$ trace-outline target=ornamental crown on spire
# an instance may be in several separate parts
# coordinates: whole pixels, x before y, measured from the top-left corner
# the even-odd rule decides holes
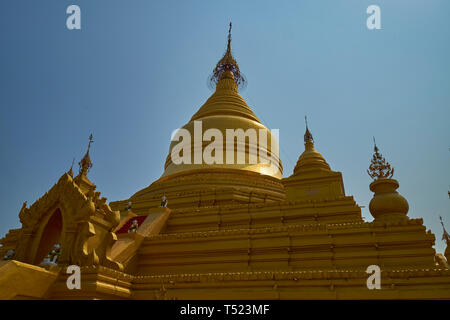
[[[213,71],[213,73],[210,77],[210,83],[217,85],[218,81],[221,79],[224,72],[229,71],[233,74],[234,80],[239,88],[245,87],[246,82],[245,77],[241,73],[237,62],[234,58],[231,51],[231,34],[232,24],[231,21],[229,25],[228,40],[227,49],[223,57],[219,61]]]
[[[309,142],[312,143],[314,143],[314,140],[312,135],[310,131],[309,130],[307,121],[307,117],[305,115],[306,132],[305,130],[304,139],[305,144]]]
[[[378,152],[379,150],[377,146],[374,137],[374,154],[372,158],[371,163],[368,170],[367,171],[370,177],[375,180],[383,178],[390,178],[393,176],[394,172],[394,168],[391,168],[391,166],[382,155]]]
[[[88,148],[86,153],[79,163],[79,174],[82,175],[86,175],[89,170],[92,166],[92,162],[90,158],[89,152],[90,150],[90,146],[93,141],[93,136],[94,135],[90,134],[89,139]]]

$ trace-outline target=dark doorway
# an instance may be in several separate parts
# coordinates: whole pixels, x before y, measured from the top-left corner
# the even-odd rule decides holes
[[[59,243],[62,229],[62,217],[61,212],[58,208],[52,215],[44,229],[42,233],[38,248],[36,254],[34,261],[34,265],[35,264],[39,265],[53,247],[55,243]]]

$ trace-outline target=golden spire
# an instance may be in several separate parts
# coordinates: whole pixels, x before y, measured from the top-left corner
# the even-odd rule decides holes
[[[88,171],[92,167],[92,163],[89,155],[90,147],[91,143],[94,142],[93,139],[93,135],[91,134],[89,138],[89,142],[87,151],[86,153],[79,163],[79,174],[82,175],[86,176]]]
[[[68,172],[67,172],[72,178],[73,176],[73,166],[75,158],[74,157],[70,168]]]
[[[305,115],[306,130],[304,136],[304,142],[305,150],[300,156],[294,169],[294,175],[298,175],[298,174],[315,172],[319,171],[323,172],[327,172],[331,171],[329,164],[325,160],[321,154],[314,148],[314,140],[312,135],[308,128],[307,117]]]
[[[231,21],[229,25],[228,40],[227,49],[227,53],[229,52],[231,55],[231,34],[232,24]]]
[[[308,144],[312,144],[313,147],[314,140],[312,135],[310,131],[309,130],[307,121],[307,117],[305,114],[305,118],[306,130],[304,136],[305,147]]]
[[[443,220],[441,216],[440,217],[441,224],[443,228],[443,235],[442,240],[444,240],[449,247],[450,245],[450,236],[447,232],[443,223]]]
[[[379,151],[375,141],[375,138],[373,136],[374,144],[374,154],[370,165],[368,170],[367,171],[370,177],[374,179],[375,180],[383,178],[390,178],[393,176],[394,172],[394,168],[391,168],[390,164],[386,160],[378,151]]]
[[[210,78],[211,83],[217,84],[222,77],[226,71],[230,71],[234,75],[234,80],[239,88],[245,85],[246,81],[244,77],[241,73],[238,64],[234,58],[231,51],[231,33],[232,25],[231,21],[229,25],[228,38],[227,49],[223,57],[219,61],[213,71],[213,73]]]

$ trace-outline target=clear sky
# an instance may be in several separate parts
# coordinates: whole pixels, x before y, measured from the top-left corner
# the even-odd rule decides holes
[[[20,227],[18,213],[25,200],[30,205],[47,191],[70,166],[73,158],[78,162],[86,150],[89,134],[95,135],[90,155],[94,165],[89,176],[108,201],[126,199],[158,178],[162,173],[172,131],[184,125],[212,93],[207,86],[207,78],[224,52],[229,20],[233,22],[233,52],[249,84],[241,94],[266,127],[279,129],[284,176],[289,176],[303,148],[304,114],[308,115],[310,129],[321,152],[333,170],[342,172],[346,191],[363,207],[365,221],[373,220],[367,208],[372,195],[368,187],[371,180],[366,172],[373,152],[372,136],[376,137],[381,152],[395,168],[395,177],[400,183],[399,192],[409,201],[411,218],[423,217],[425,225],[436,235],[436,250],[443,253],[442,230],[437,216],[442,215],[450,232],[450,200],[447,193],[450,188],[450,40],[450,0],[355,0],[235,1],[61,0],[1,0],[0,6],[0,140],[2,177],[0,181],[0,238],[10,229]],[[66,25],[66,9],[72,3],[81,7],[81,30],[67,30]],[[367,7],[373,4],[381,7],[381,30],[370,30],[366,27]]]

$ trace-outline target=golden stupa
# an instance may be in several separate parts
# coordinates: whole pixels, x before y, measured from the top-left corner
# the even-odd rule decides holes
[[[265,153],[275,159],[274,169],[267,162],[230,164],[225,161],[175,164],[171,155],[178,142],[172,140],[162,176],[146,188],[137,192],[128,199],[107,204],[87,175],[92,164],[89,153],[92,140],[91,135],[87,152],[80,162],[80,172],[75,178],[71,167],[45,195],[28,207],[25,202],[19,214],[22,228],[10,230],[0,242],[0,299],[418,299],[450,299],[450,236],[444,231],[444,239],[447,243],[446,255],[437,254],[433,248],[435,237],[423,224],[423,220],[408,218],[408,202],[396,190],[400,184],[392,178],[393,171],[376,146],[369,173],[374,180],[369,187],[375,193],[369,207],[374,220],[368,223],[362,219],[361,210],[352,197],[345,194],[342,174],[332,170],[322,155],[315,149],[313,136],[307,125],[304,137],[305,150],[300,156],[292,174],[285,179],[272,132],[262,124],[238,92],[238,87],[245,81],[231,52],[231,36],[229,32],[227,51],[212,73],[217,89],[183,128],[194,135],[196,122],[201,121],[202,130],[215,129],[225,135],[227,129],[254,129],[265,134],[269,141]],[[376,265],[381,270],[380,287],[373,289],[368,284],[368,267]],[[69,266],[80,266],[80,288],[68,288]],[[192,154],[205,149],[210,142],[192,143],[188,146]],[[245,161],[252,157],[250,145],[245,143]]]

